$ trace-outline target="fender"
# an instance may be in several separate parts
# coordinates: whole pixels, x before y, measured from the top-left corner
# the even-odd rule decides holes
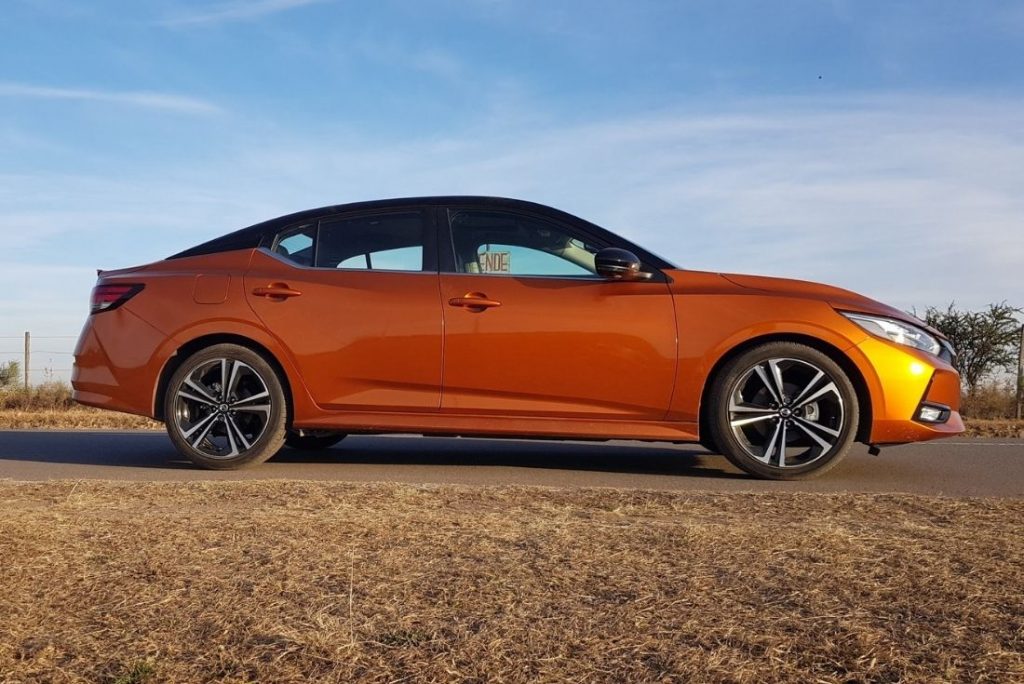
[[[154,357],[160,361],[160,371],[156,379],[163,379],[169,363],[176,362],[179,350],[205,337],[231,336],[249,340],[266,349],[283,370],[291,390],[293,410],[297,412],[319,412],[319,408],[315,405],[306,385],[299,373],[291,356],[278,339],[263,328],[250,321],[233,318],[218,318],[207,320],[174,332],[158,349]],[[152,410],[154,416],[159,400],[160,382],[153,382]]]
[[[785,319],[772,319],[771,314],[778,311],[778,297],[769,304],[763,296],[740,294],[695,297],[675,296],[679,329],[679,368],[675,393],[669,415],[670,420],[699,421],[700,403],[706,384],[714,381],[710,374],[723,358],[734,350],[760,338],[801,337],[812,338],[830,346],[845,354],[863,372],[864,356],[849,353],[869,335],[857,326],[847,321],[826,303],[807,299],[794,299],[787,302]],[[688,325],[691,321],[716,320],[716,326]],[[737,324],[722,335],[722,324],[727,323],[733,318]]]

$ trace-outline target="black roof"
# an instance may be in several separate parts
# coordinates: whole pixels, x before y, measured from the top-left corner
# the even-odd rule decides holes
[[[301,211],[267,220],[233,232],[172,255],[169,259],[174,259],[242,249],[254,249],[284,228],[299,223],[338,213],[355,211],[385,209],[396,207],[450,205],[469,205],[521,210],[545,215],[572,224],[582,225],[590,232],[595,233],[612,243],[627,243],[644,262],[659,268],[675,268],[672,264],[627,241],[623,238],[603,228],[571,214],[542,204],[516,199],[488,196],[465,196],[451,195],[383,199],[325,206]]]

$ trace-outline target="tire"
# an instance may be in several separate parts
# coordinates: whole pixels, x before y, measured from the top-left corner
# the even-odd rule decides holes
[[[290,431],[286,434],[285,441],[285,445],[292,449],[306,451],[315,451],[328,449],[343,440],[347,435],[342,433],[323,431],[307,431],[301,435],[295,431]]]
[[[837,465],[846,454],[855,437],[859,419],[857,396],[849,377],[836,362],[819,350],[794,342],[773,342],[758,346],[741,354],[726,365],[715,379],[708,407],[712,441],[732,463],[749,474],[765,479],[784,480],[802,479],[819,476]]]
[[[715,442],[713,440],[710,434],[710,429],[706,429],[700,434],[699,445],[712,454],[721,454],[722,452]]]
[[[179,452],[200,467],[219,470],[235,469],[260,463],[275,455],[284,444],[287,418],[287,403],[281,380],[275,370],[262,356],[248,348],[232,344],[218,344],[199,351],[187,358],[171,377],[165,393],[165,423],[170,438]]]

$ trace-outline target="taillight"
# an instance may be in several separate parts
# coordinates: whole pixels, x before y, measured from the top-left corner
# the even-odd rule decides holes
[[[91,297],[91,313],[93,314],[114,309],[120,306],[137,294],[145,287],[141,284],[99,284],[93,289]]]

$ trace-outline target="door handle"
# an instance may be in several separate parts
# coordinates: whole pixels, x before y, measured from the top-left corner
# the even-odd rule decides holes
[[[253,288],[252,295],[278,300],[284,300],[291,297],[296,297],[302,294],[300,291],[290,288],[286,283],[274,283],[268,286]]]
[[[449,305],[458,307],[462,307],[475,312],[480,312],[490,308],[500,307],[502,302],[488,298],[485,294],[477,292],[471,292],[461,297],[457,297],[449,299]]]

